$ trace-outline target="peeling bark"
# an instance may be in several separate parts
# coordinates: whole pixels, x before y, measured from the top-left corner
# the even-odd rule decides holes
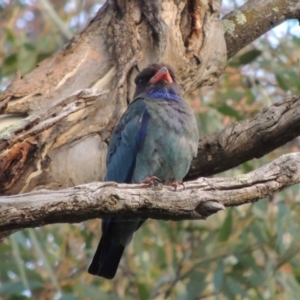
[[[78,90],[89,88],[110,91],[101,97],[101,101],[97,101],[56,124],[49,132],[45,131],[42,136],[49,134],[48,142],[41,142],[36,138],[28,144],[17,146],[26,148],[20,164],[11,163],[5,152],[1,164],[5,166],[8,183],[4,185],[5,192],[10,194],[29,191],[35,188],[45,188],[56,189],[85,183],[102,179],[105,167],[105,161],[108,139],[118,119],[132,98],[134,90],[134,78],[138,72],[150,63],[161,61],[169,63],[174,67],[179,82],[184,93],[191,92],[201,85],[214,83],[224,70],[226,62],[226,49],[222,23],[218,18],[221,0],[210,0],[206,3],[200,0],[172,1],[135,0],[130,2],[109,0],[100,10],[96,16],[82,33],[75,37],[60,51],[50,58],[39,64],[31,73],[16,79],[0,97],[0,106],[3,114],[25,114],[31,116],[40,112],[45,115],[45,122],[48,116],[46,111],[59,99],[64,99]]]
[[[60,188],[60,176],[64,176],[63,169],[67,168],[71,174],[72,178],[77,178],[79,184],[94,181],[95,171],[95,154],[92,153],[93,147],[97,147],[99,139],[96,131],[87,139],[81,150],[83,157],[87,152],[93,155],[85,156],[85,164],[74,162],[68,162],[68,158],[62,157],[62,165],[55,164],[48,155],[47,147],[57,141],[68,132],[73,133],[72,122],[78,123],[87,116],[82,112],[88,107],[92,107],[97,103],[105,103],[105,98],[109,91],[101,92],[87,89],[78,92],[54,104],[46,113],[38,113],[9,128],[0,135],[0,169],[4,171],[0,175],[0,194],[13,194],[17,193],[15,182],[20,178],[27,178],[26,182],[22,183],[23,188],[22,192],[29,191],[35,189],[43,171],[46,182],[39,187],[46,187],[52,189]],[[251,159],[260,157],[300,135],[300,97],[292,97],[268,107],[251,119],[230,124],[221,131],[213,134],[205,135],[200,138],[197,158],[193,161],[185,181],[195,179],[201,176],[213,175],[232,168]],[[100,161],[101,157],[99,155],[97,169],[98,182],[102,180],[101,176],[105,170],[105,161]],[[42,163],[34,170],[25,168],[33,159],[38,159]],[[72,186],[72,181],[68,181],[69,186]],[[106,151],[106,145],[101,150]],[[40,148],[46,149],[40,153]]]
[[[37,188],[38,184],[42,184],[40,178],[46,179],[45,185],[49,186],[49,188],[56,188],[59,183],[55,177],[42,176],[44,172],[51,169],[51,154],[47,151],[50,146],[59,144],[65,134],[72,134],[73,130],[72,128],[73,122],[79,122],[86,117],[85,112],[87,107],[103,102],[104,95],[109,93],[90,90],[84,90],[75,93],[67,98],[60,100],[43,112],[34,114],[27,118],[7,128],[0,133],[0,167],[1,171],[0,178],[0,194],[7,192],[12,194]],[[97,168],[104,173],[105,166]],[[86,166],[86,175],[88,171],[88,163]],[[64,168],[63,164],[60,168]]]

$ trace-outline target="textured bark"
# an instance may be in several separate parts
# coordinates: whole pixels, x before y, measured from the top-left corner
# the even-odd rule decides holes
[[[109,91],[81,90],[66,98],[58,101],[42,112],[34,114],[29,117],[18,122],[0,133],[0,192],[8,191],[12,194],[18,192],[21,185],[23,190],[31,190],[35,188],[37,184],[35,178],[38,178],[43,170],[50,168],[51,159],[47,150],[52,145],[59,139],[63,138],[64,134],[72,134],[73,130],[72,126],[74,122],[80,123],[83,119],[87,118],[86,112],[86,108],[90,106],[101,105],[105,106],[104,98]],[[88,173],[89,167],[94,165],[94,161],[86,161],[85,169],[86,167],[85,177],[81,180],[87,182],[92,181],[95,175],[94,173]],[[55,187],[59,182],[59,173],[63,166],[56,170],[58,181],[55,176],[51,182],[44,182],[49,188]],[[105,164],[98,160],[99,164],[98,171],[98,177],[104,172]],[[34,168],[31,163],[35,161],[42,161],[43,165],[37,163]],[[78,166],[74,163],[72,166],[75,172]],[[77,176],[81,176],[79,171]],[[40,180],[38,184],[43,184]],[[100,155],[98,159],[102,159]]]
[[[93,105],[79,111],[53,127],[48,142],[44,143],[38,137],[9,149],[14,153],[8,154],[5,149],[0,164],[5,166],[5,171],[8,175],[3,177],[1,194],[8,194],[30,191],[34,188],[45,188],[56,189],[80,184],[92,181],[101,180],[104,172],[107,143],[112,130],[121,114],[131,100],[134,90],[134,78],[138,72],[150,63],[161,61],[169,63],[174,67],[179,82],[184,93],[190,92],[202,85],[214,83],[224,70],[226,62],[226,49],[222,24],[218,17],[220,8],[220,0],[201,1],[197,0],[177,1],[173,0],[165,1],[151,0],[117,1],[109,0],[100,10],[97,15],[90,23],[84,32],[77,36],[63,49],[37,66],[35,70],[21,78],[16,78],[0,98],[1,110],[3,114],[35,114],[40,112],[47,116],[46,111],[59,99],[63,99],[81,89],[91,88],[101,90],[109,90],[109,93],[102,96],[100,101],[95,101]],[[21,160],[17,167],[14,159],[12,164],[10,157]],[[43,137],[49,133],[44,132]]]
[[[223,21],[225,32],[225,36],[227,47],[227,53],[228,59],[234,55],[240,50],[265,33],[288,19],[300,19],[300,4],[299,0],[248,0],[244,5],[224,16]]]
[[[230,124],[221,131],[213,134],[205,135],[200,138],[197,158],[193,160],[189,173],[184,180],[191,180],[203,176],[213,175],[232,168],[251,159],[260,157],[300,135],[300,97],[292,97],[268,107],[251,119]],[[105,98],[109,92],[105,91],[101,92],[87,89],[75,93],[65,99],[58,101],[45,112],[37,113],[9,128],[0,135],[0,168],[2,172],[0,176],[0,191],[4,194],[6,190],[11,194],[16,193],[14,182],[22,177],[27,179],[23,184],[23,190],[32,190],[37,186],[35,177],[39,178],[41,170],[50,168],[51,158],[47,157],[47,151],[42,153],[44,164],[33,170],[26,168],[26,164],[35,159],[39,154],[39,148],[45,148],[63,134],[62,127],[67,133],[72,127],[73,122],[78,123],[87,116],[82,112],[89,106],[93,107],[95,103],[105,105]],[[81,170],[83,166],[74,162],[67,168],[73,171],[72,177],[77,176],[79,183],[87,183],[94,180],[94,172],[95,156],[92,160],[86,159],[84,167],[84,176],[76,170]],[[55,189],[59,182],[60,171],[66,167],[67,160],[62,166],[56,166],[56,175],[51,182],[42,183],[50,189]],[[105,160],[101,161],[102,156],[99,155],[96,176],[101,177],[105,169]],[[86,152],[86,148],[82,148],[83,156]],[[92,153],[93,149],[89,149],[88,154]],[[21,172],[29,172],[24,174]]]
[[[151,188],[146,185],[135,185],[117,184],[112,182],[100,183],[92,183],[62,190],[55,191],[43,190],[12,196],[0,197],[0,237],[7,235],[10,231],[56,223],[81,222],[93,218],[120,215],[131,217],[138,217],[170,220],[193,219],[202,219],[229,206],[235,206],[256,201],[271,195],[286,187],[300,182],[300,153],[295,153],[282,156],[261,168],[239,177],[233,178],[201,178],[195,181],[186,183],[184,187],[179,187],[175,192],[173,187],[158,185]]]
[[[200,137],[197,157],[193,162],[188,174],[184,180],[194,179],[200,176],[207,176],[219,173],[237,166],[245,162],[254,158],[259,158],[290,141],[300,135],[300,97],[291,97],[282,102],[274,104],[268,107],[251,119],[233,123],[225,127],[222,131]]]
[[[60,189],[85,183],[101,180],[105,169],[105,158],[110,135],[118,119],[132,98],[134,87],[133,80],[138,71],[153,62],[163,61],[173,66],[184,95],[203,85],[213,84],[222,73],[226,62],[226,49],[222,23],[219,19],[220,0],[167,0],[163,1],[151,0],[115,1],[109,0],[81,34],[75,37],[60,51],[37,66],[35,70],[23,77],[16,78],[9,87],[0,97],[0,110],[4,115],[11,114],[21,117],[28,116],[2,131],[0,135],[0,194],[5,195],[31,191],[35,189]],[[167,219],[200,218],[229,205],[236,205],[267,196],[298,181],[298,167],[291,164],[296,155],[282,157],[282,165],[278,161],[239,179],[201,179],[197,182],[187,183],[187,188],[176,193],[166,188],[151,190],[135,186],[107,187],[97,184],[53,192],[47,191],[1,199],[2,221],[9,220],[2,227],[3,237],[13,230],[57,222],[77,222],[95,217],[119,213],[148,216]],[[202,137],[199,146],[199,155],[193,164],[187,179],[218,173],[255,157],[260,157],[299,135],[299,98],[295,97],[270,107],[252,119],[231,124],[221,132]],[[230,56],[272,27],[287,18],[299,16],[299,2],[290,0],[252,1],[235,12],[225,17],[226,39]],[[137,204],[118,201],[125,197],[128,189],[142,199]],[[195,199],[187,213],[185,198]],[[170,198],[179,204],[177,212],[170,205]],[[147,206],[148,199],[154,208],[150,216]],[[223,193],[231,203],[218,201]],[[114,202],[119,210],[113,211],[114,207]],[[208,204],[203,204],[206,198]]]

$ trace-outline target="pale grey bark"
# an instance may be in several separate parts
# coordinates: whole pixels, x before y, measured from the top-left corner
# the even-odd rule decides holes
[[[172,0],[168,1],[148,0],[120,1],[108,0],[83,32],[72,39],[65,47],[50,58],[42,62],[30,73],[22,77],[17,77],[0,97],[0,111],[4,114],[29,114],[30,117],[38,113],[49,117],[47,111],[60,99],[64,99],[79,90],[85,89],[108,90],[99,100],[66,118],[61,119],[50,129],[12,148],[13,141],[7,140],[8,147],[0,148],[0,166],[4,167],[0,189],[0,194],[14,194],[40,188],[57,189],[94,181],[100,181],[104,175],[107,145],[114,126],[132,98],[135,88],[134,79],[138,72],[150,63],[163,61],[172,65],[175,70],[183,94],[188,93],[205,84],[213,84],[223,72],[226,64],[226,48],[222,23],[219,18],[221,0],[210,0],[205,3],[201,0],[181,1]],[[41,117],[41,123],[47,122],[47,118]],[[19,133],[29,128],[20,128]]]
[[[0,198],[0,230],[3,238],[15,230],[58,222],[79,222],[96,217],[119,214],[176,220],[203,218],[227,206],[233,206],[255,201],[273,194],[281,189],[299,182],[299,154],[289,154],[245,176],[229,179],[201,179],[186,184],[186,188],[175,192],[166,187],[151,189],[141,186],[112,185],[105,183],[92,183],[67,189],[62,188],[101,180],[105,170],[105,156],[110,135],[119,117],[131,100],[134,88],[133,79],[139,70],[153,62],[164,61],[174,66],[182,90],[186,94],[203,85],[213,84],[223,72],[226,62],[226,41],[229,57],[282,20],[299,16],[299,3],[295,0],[258,0],[252,1],[224,18],[226,33],[224,38],[222,25],[218,17],[221,1],[217,0],[172,1],[144,0],[142,5],[136,0],[127,5],[111,0],[105,4],[83,33],[78,35],[50,59],[44,61],[29,74],[16,78],[10,86],[0,97],[0,109],[3,114],[27,114],[30,116],[0,133],[0,195],[28,192],[37,189],[62,189],[55,191],[46,190]],[[299,97],[294,97],[264,110],[253,119],[228,125],[222,132],[200,138],[199,156],[193,163],[188,178],[212,174],[228,169],[252,158],[262,156],[299,135]],[[256,16],[250,19],[252,12]]]
[[[196,219],[202,219],[229,206],[236,206],[257,201],[272,195],[282,189],[300,182],[300,153],[284,155],[270,163],[250,173],[233,178],[200,178],[195,181],[188,182],[177,188],[158,185],[151,186],[143,184],[117,184],[112,182],[98,183],[91,183],[57,191],[41,190],[19,195],[0,197],[0,238],[12,232],[29,227],[36,227],[54,223],[80,222],[94,218],[101,218],[107,216],[118,216],[122,215],[129,218],[139,217],[169,220]]]

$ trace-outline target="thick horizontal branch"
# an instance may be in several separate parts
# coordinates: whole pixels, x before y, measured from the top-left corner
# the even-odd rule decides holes
[[[259,158],[290,141],[300,135],[300,97],[292,97],[268,107],[251,119],[230,124],[221,131],[216,133],[201,136],[198,149],[198,156],[193,162],[190,170],[185,180],[192,180],[202,176],[213,175],[232,168],[254,158]],[[0,191],[8,189],[26,169],[29,161],[36,156],[36,152],[46,141],[50,142],[62,133],[62,127],[67,130],[73,126],[77,119],[70,122],[67,117],[71,114],[88,106],[95,101],[102,101],[101,95],[108,91],[101,92],[87,89],[73,94],[65,99],[58,101],[46,111],[26,119],[2,132],[0,136],[0,164],[2,172],[0,176]],[[14,159],[18,154],[22,152],[22,158]],[[80,114],[79,118],[86,118],[86,114]],[[21,152],[16,150],[20,148]]]
[[[144,184],[125,185],[111,182],[99,183],[92,183],[62,190],[53,191],[47,190],[41,190],[25,194],[21,194],[12,196],[0,197],[0,232],[2,236],[10,231],[56,223],[82,222],[89,219],[107,216],[122,216],[130,218],[138,217],[171,220],[194,219],[202,219],[229,206],[236,206],[262,199],[275,193],[284,188],[300,182],[300,152],[282,156],[265,166],[240,177],[232,178],[200,178],[195,181],[186,183],[184,187],[179,187],[176,191],[170,187],[158,185],[150,187]]]
[[[292,140],[296,137],[300,135],[300,97],[292,97],[287,99],[283,102],[277,103],[266,108],[254,117],[250,119],[230,124],[221,131],[216,133],[202,136],[200,138],[197,157],[193,162],[188,174],[185,180],[191,180],[203,176],[207,176],[219,173],[223,171],[228,170],[254,158],[259,158]]]
[[[224,16],[223,21],[225,29],[225,37],[227,48],[227,57],[229,58],[235,55],[240,50],[265,33],[286,20],[291,19],[300,19],[300,4],[299,0],[248,0],[244,5]]]

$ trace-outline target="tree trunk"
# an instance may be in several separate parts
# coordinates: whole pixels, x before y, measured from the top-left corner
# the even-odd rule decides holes
[[[0,167],[2,171],[0,189],[2,195],[21,193],[41,188],[56,189],[101,180],[105,171],[105,160],[108,141],[111,133],[118,119],[132,98],[134,90],[134,78],[141,69],[154,62],[163,62],[171,64],[174,68],[182,91],[186,95],[203,85],[213,84],[223,72],[226,62],[226,48],[222,23],[219,19],[220,0],[200,1],[202,0],[168,1],[149,0],[117,1],[109,0],[99,11],[96,16],[82,33],[75,37],[60,51],[50,58],[37,65],[33,71],[23,77],[16,78],[8,88],[0,97],[0,105],[2,114],[13,114],[28,115],[27,119],[19,121],[0,134]],[[76,92],[90,87],[90,91]]]
[[[287,18],[299,17],[300,7],[298,0],[251,0],[234,12],[227,15],[223,21],[226,30],[225,37],[219,14],[221,0],[131,0],[108,0],[84,31],[73,39],[60,51],[40,64],[30,73],[22,77],[17,77],[0,97],[0,111],[5,115],[0,121],[2,128],[14,117],[14,123],[0,132],[0,195],[10,195],[27,192],[37,189],[60,189],[101,180],[105,171],[105,159],[110,135],[117,121],[132,99],[134,88],[134,78],[141,69],[154,62],[165,62],[173,65],[184,96],[204,85],[213,84],[223,72],[226,62],[226,53],[230,57],[251,41]],[[15,230],[63,221],[77,222],[109,214],[137,214],[170,219],[203,217],[226,207],[255,201],[300,181],[298,166],[299,154],[289,154],[260,169],[238,179],[204,179],[187,185],[187,190],[176,195],[166,191],[138,191],[136,186],[118,189],[108,188],[98,183],[55,192],[43,191],[9,197],[5,196],[0,199],[2,219],[0,238],[8,235]],[[260,157],[300,135],[299,117],[300,97],[291,97],[267,108],[251,119],[231,124],[218,133],[202,136],[199,142],[198,157],[194,160],[186,180],[218,173],[255,157]],[[189,209],[178,217],[178,212],[166,201],[174,196],[184,207],[191,194],[195,195]],[[123,202],[118,202],[119,207],[109,207],[109,200],[117,195]],[[140,199],[140,210],[136,211],[136,203],[131,201],[133,194]],[[153,203],[158,206],[150,211]],[[225,38],[228,46],[226,51]],[[221,197],[226,191],[226,197]]]

